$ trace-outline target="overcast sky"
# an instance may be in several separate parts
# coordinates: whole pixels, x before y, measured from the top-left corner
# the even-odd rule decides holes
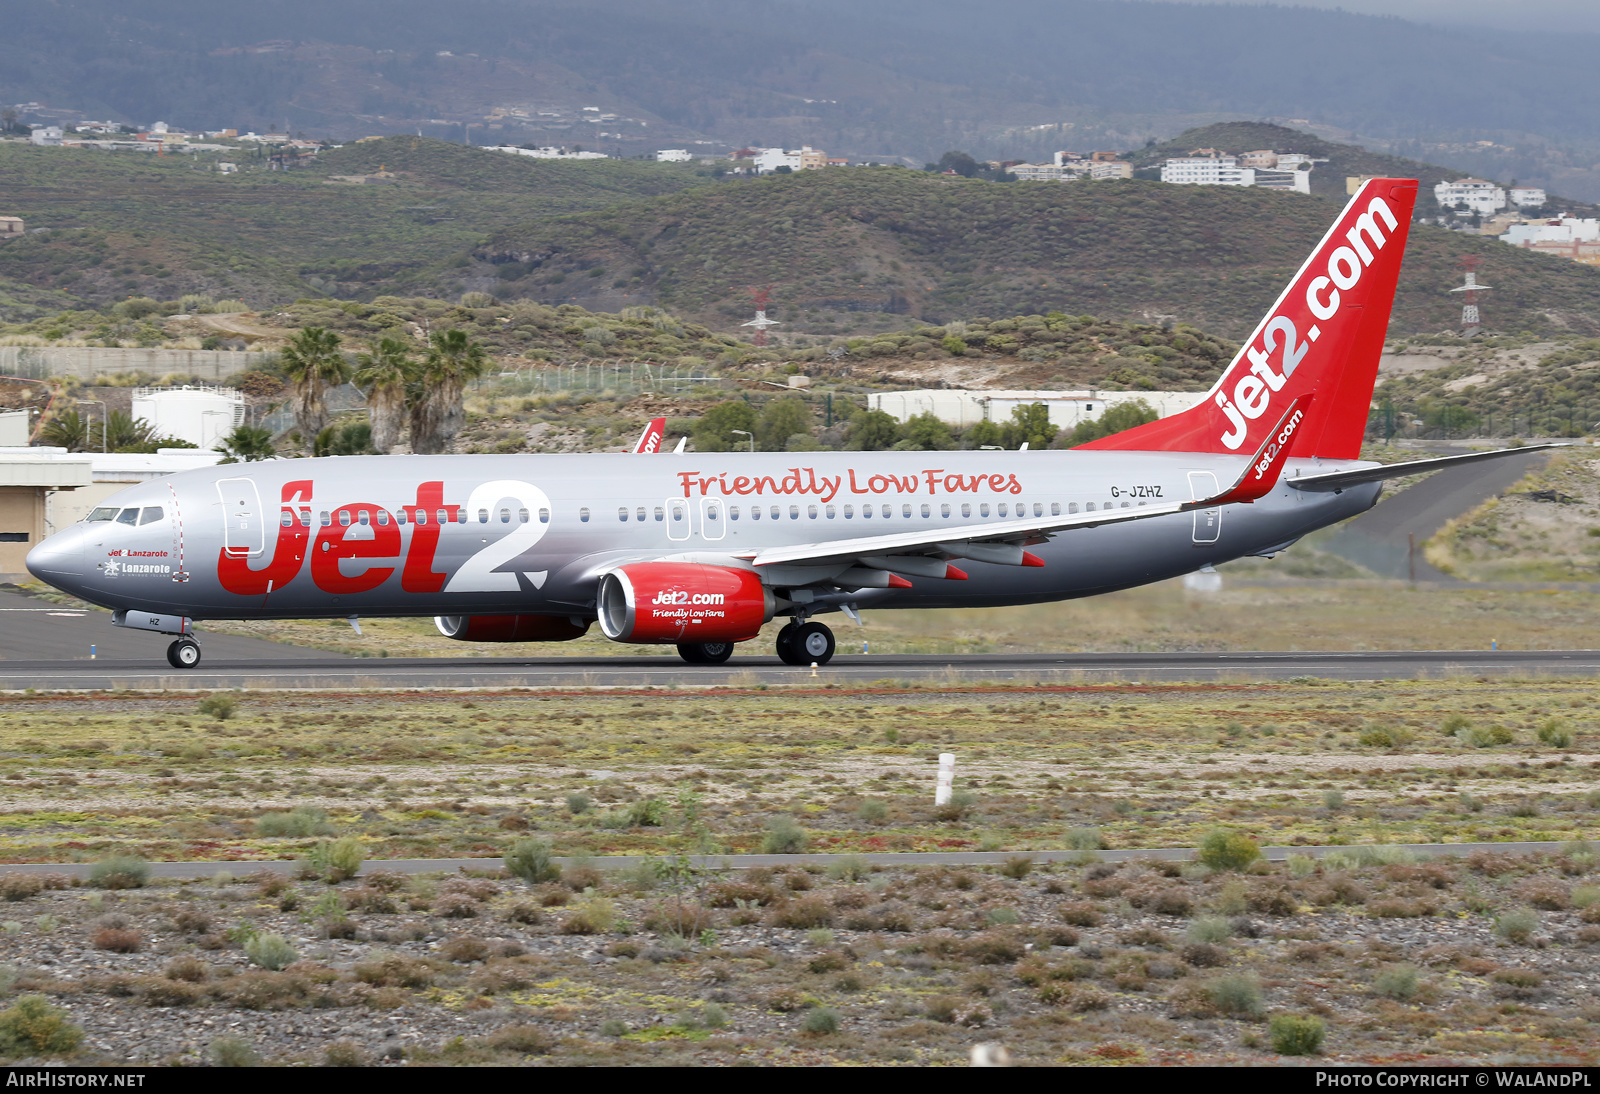
[[[1502,0],[1343,0],[1335,4],[1322,0],[1270,0],[1278,5],[1335,9],[1365,14],[1392,15],[1418,22],[1532,31],[1600,32],[1600,4],[1593,0],[1521,0],[1513,4]],[[1230,0],[1234,3],[1262,3],[1268,0]]]

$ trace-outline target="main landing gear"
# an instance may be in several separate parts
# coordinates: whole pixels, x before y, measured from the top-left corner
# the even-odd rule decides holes
[[[725,663],[731,656],[734,651],[734,642],[713,642],[711,643],[687,643],[679,644],[675,647],[683,660],[691,664],[703,664],[712,665]]]
[[[173,667],[181,669],[190,669],[196,667],[201,661],[201,650],[199,645],[193,638],[183,637],[172,642],[169,646],[167,652],[167,658]]]
[[[835,653],[835,640],[831,631],[826,625],[815,622],[803,623],[790,623],[780,630],[776,642],[776,651],[781,660],[787,665],[802,666],[811,664],[826,665]]]

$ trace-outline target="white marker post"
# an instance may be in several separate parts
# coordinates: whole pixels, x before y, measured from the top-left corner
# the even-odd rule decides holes
[[[951,798],[953,783],[955,760],[954,754],[948,753],[942,753],[939,757],[939,766],[936,787],[935,806],[948,804]]]

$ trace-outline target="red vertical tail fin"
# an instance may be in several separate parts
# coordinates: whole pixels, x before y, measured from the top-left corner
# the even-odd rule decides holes
[[[1416,180],[1374,179],[1364,183],[1203,401],[1187,411],[1080,446],[1087,449],[1248,453],[1255,451],[1292,401],[1304,395],[1317,395],[1298,431],[1296,455],[1351,459],[1359,455],[1418,188]]]
[[[666,417],[658,417],[653,419],[647,424],[638,441],[634,450],[634,454],[646,454],[658,452],[663,439],[666,421]]]

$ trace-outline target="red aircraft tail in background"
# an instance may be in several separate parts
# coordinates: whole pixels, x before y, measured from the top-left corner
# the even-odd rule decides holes
[[[1416,180],[1372,179],[1362,186],[1202,403],[1184,412],[1080,446],[1085,449],[1235,453],[1256,451],[1295,399],[1316,394],[1297,430],[1295,449],[1297,456],[1358,459],[1417,192]]]
[[[635,454],[658,453],[663,439],[666,421],[665,417],[658,417],[651,420],[642,432],[634,450]]]

